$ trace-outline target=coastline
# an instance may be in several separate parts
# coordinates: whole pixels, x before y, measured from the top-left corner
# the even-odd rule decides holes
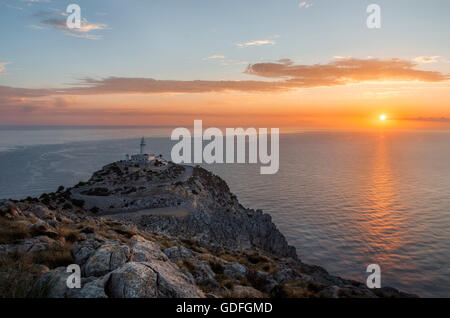
[[[64,250],[66,263],[72,261],[81,266],[86,286],[79,291],[61,289],[61,282],[67,277],[62,266],[51,269],[48,265],[38,264],[44,266],[34,280],[33,286],[50,284],[60,287],[50,288],[50,297],[144,297],[201,297],[205,296],[212,297],[325,297],[414,297],[387,286],[374,292],[361,283],[330,275],[323,268],[302,263],[297,257],[295,249],[289,246],[285,238],[272,222],[271,217],[259,210],[247,209],[241,205],[223,180],[200,167],[194,168],[192,174],[182,179],[178,178],[184,173],[184,167],[167,162],[166,166],[134,165],[115,163],[108,165],[94,174],[90,180],[68,189],[61,188],[56,192],[20,201],[2,201],[2,214],[13,226],[26,223],[25,239],[0,245],[0,254],[5,255],[20,252],[44,254],[53,249]],[[109,208],[126,210],[130,205],[150,209],[166,205],[172,206],[177,199],[195,203],[196,210],[184,216],[140,215],[115,219],[96,216],[107,212]],[[170,282],[165,290],[128,282],[129,273],[138,277],[155,274],[162,275]],[[119,198],[115,203],[121,202],[122,206],[93,206],[106,197]],[[151,266],[152,272],[143,271],[142,265]],[[126,290],[126,285],[130,293],[120,294],[119,290]],[[160,272],[168,266],[171,272]],[[154,196],[149,201],[149,192]]]

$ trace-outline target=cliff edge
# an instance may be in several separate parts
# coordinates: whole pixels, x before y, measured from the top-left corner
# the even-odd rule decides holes
[[[158,158],[148,162],[119,161],[108,165],[93,174],[90,180],[67,189],[60,187],[56,192],[22,200],[0,200],[0,296],[8,297],[250,297],[413,297],[392,288],[369,289],[362,283],[330,275],[323,268],[305,264],[298,259],[296,253],[273,223],[270,216],[260,211],[243,207],[224,181],[203,168],[179,165]],[[69,264],[80,265],[82,281],[81,288],[68,288],[66,282],[70,274],[66,269]]]

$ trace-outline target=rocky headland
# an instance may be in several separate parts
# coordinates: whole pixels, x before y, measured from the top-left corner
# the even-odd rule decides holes
[[[0,200],[0,297],[68,297],[72,298],[171,297],[408,297],[414,296],[391,288],[369,289],[363,283],[331,275],[322,267],[305,264],[297,256],[295,248],[289,245],[268,214],[242,206],[224,181],[203,168],[179,165],[158,158],[144,163],[121,161],[110,164],[95,172],[89,180],[67,189],[60,187],[56,192],[22,200]],[[81,267],[82,287],[69,289],[65,283],[70,274],[65,270],[69,264],[77,264]]]

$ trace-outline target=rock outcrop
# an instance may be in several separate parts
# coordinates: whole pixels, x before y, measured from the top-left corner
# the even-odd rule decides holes
[[[270,216],[259,210],[248,209],[240,205],[235,195],[231,193],[227,184],[219,177],[202,168],[176,165],[170,164],[164,167],[152,167],[148,165],[128,166],[120,162],[105,167],[94,175],[88,183],[70,190],[70,198],[84,202],[86,209],[91,210],[95,204],[96,214],[109,216],[138,225],[142,229],[193,240],[208,248],[221,249],[225,246],[231,249],[260,249],[278,256],[296,257],[295,249],[289,245],[272,221]],[[136,189],[129,193],[123,189]]]
[[[323,268],[305,264],[298,259],[295,251],[273,224],[269,215],[242,206],[223,180],[202,168],[165,164],[131,164],[126,161],[108,165],[94,175],[89,181],[68,189],[59,188],[57,192],[19,201],[13,200],[0,200],[0,297],[132,298],[137,297],[278,297],[412,297],[393,288],[369,289],[362,283],[330,275]],[[81,275],[81,288],[69,288],[67,282],[71,274],[66,267],[71,264],[79,265]]]

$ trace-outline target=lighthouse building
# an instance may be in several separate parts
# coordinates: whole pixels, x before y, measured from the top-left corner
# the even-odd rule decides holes
[[[139,154],[131,155],[131,158],[127,153],[126,157],[126,161],[129,161],[137,163],[148,163],[152,160],[156,159],[157,158],[153,155],[146,154],[144,150],[146,145],[144,138],[145,137],[142,137],[140,145],[140,152]]]

